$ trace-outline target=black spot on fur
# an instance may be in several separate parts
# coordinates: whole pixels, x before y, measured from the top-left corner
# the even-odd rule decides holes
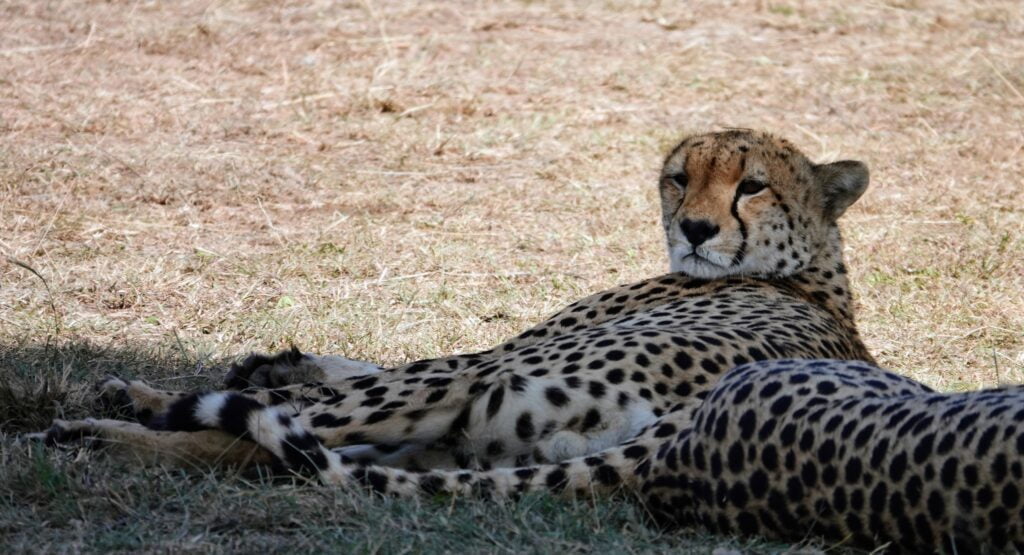
[[[324,413],[316,416],[311,419],[311,422],[314,427],[328,428],[332,428],[346,426],[351,423],[351,416],[336,416],[330,413]]]
[[[599,411],[595,408],[591,408],[585,415],[580,428],[580,431],[585,433],[601,423],[601,416]]]
[[[372,388],[378,381],[378,378],[375,376],[371,376],[366,378],[361,379],[352,383],[351,388],[357,390],[363,390]]]
[[[319,441],[315,436],[304,432],[297,434],[289,433],[282,439],[281,446],[285,460],[290,467],[305,473],[310,473],[325,469],[328,463]]]
[[[380,410],[372,413],[365,419],[365,424],[369,425],[377,423],[389,419],[393,414],[393,410]]]
[[[444,398],[447,394],[447,389],[441,388],[432,391],[425,400],[425,404],[432,404],[436,403]]]
[[[621,483],[621,478],[618,472],[611,465],[600,465],[595,470],[595,477],[600,484],[607,486],[614,486]]]
[[[198,422],[194,415],[199,402],[204,393],[196,393],[185,397],[173,403],[164,414],[152,419],[149,425],[153,429],[171,431],[198,431],[207,429],[207,426]]]
[[[262,404],[255,400],[241,395],[229,394],[225,400],[218,413],[218,419],[223,430],[238,437],[248,437],[248,420],[252,412],[265,408]]]
[[[353,471],[352,478],[358,483],[368,486],[374,491],[378,493],[386,493],[387,489],[388,480],[387,476],[379,472],[373,470],[369,470],[365,468],[358,468]]]
[[[435,495],[444,491],[445,480],[442,477],[435,474],[425,474],[419,478],[419,489],[425,494],[430,496]]]
[[[545,483],[548,489],[549,489],[553,492],[558,493],[564,490],[568,484],[568,478],[566,473],[562,468],[558,468],[551,471],[545,478]]]
[[[646,456],[648,453],[648,449],[641,445],[633,445],[624,449],[623,454],[626,458],[632,459],[636,460]]]
[[[552,386],[545,389],[545,396],[548,401],[549,402],[556,407],[565,407],[569,402],[569,398],[562,389]]]
[[[500,385],[494,389],[489,397],[486,409],[487,416],[489,419],[494,417],[499,411],[502,405],[505,391],[504,387]]]

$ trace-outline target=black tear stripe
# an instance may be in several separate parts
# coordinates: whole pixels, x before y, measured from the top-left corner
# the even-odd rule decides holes
[[[730,265],[734,266],[738,265],[745,259],[745,251],[747,243],[747,230],[745,224],[738,214],[738,201],[741,196],[737,188],[737,191],[735,195],[730,208],[730,212],[738,224],[742,240],[741,244],[733,258]]]
[[[681,196],[683,197],[676,206],[673,211],[673,216],[677,219],[683,218],[682,210],[685,199],[685,193]]]
[[[679,219],[685,217],[682,213],[684,202],[685,204],[686,193],[689,188],[689,185],[680,191],[680,199],[673,211],[673,218]],[[688,151],[683,162],[682,169],[683,173],[689,176],[687,168],[689,162],[690,154]],[[682,148],[682,144],[676,149]],[[676,153],[673,150],[673,155]]]
[[[674,218],[678,219],[683,217],[682,211],[686,196],[687,190],[691,187],[687,186],[680,189],[680,199],[672,213]],[[682,173],[689,176],[689,173],[687,167],[689,162],[690,154],[691,153],[687,152],[682,165]],[[680,149],[684,146],[685,142],[678,146],[669,157],[670,158]]]

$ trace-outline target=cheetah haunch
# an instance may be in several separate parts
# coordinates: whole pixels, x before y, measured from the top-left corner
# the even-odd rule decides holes
[[[863,163],[845,161],[815,166],[786,141],[762,133],[734,130],[686,138],[667,156],[659,183],[671,274],[610,290],[576,302],[547,321],[488,351],[421,361],[386,370],[369,363],[289,351],[270,357],[255,354],[230,372],[227,391],[188,394],[158,391],[142,383],[110,379],[101,386],[106,397],[128,401],[143,424],[112,420],[56,421],[48,436],[52,443],[79,437],[109,440],[115,448],[157,459],[182,458],[231,463],[274,462],[333,484],[360,484],[387,493],[451,492],[502,495],[539,489],[572,494],[607,492],[623,488],[640,492],[654,515],[669,525],[702,524],[714,529],[800,539],[811,531],[865,545],[892,540],[910,548],[939,546],[947,537],[991,531],[1001,517],[955,509],[963,504],[949,497],[933,511],[930,491],[907,489],[896,502],[892,465],[904,433],[891,436],[887,408],[863,409],[876,399],[912,405],[928,426],[939,426],[947,398],[863,363],[766,363],[778,359],[833,359],[873,362],[856,332],[836,219],[864,192],[869,178]],[[920,449],[899,473],[900,480],[934,481],[943,464],[938,449]],[[1006,415],[985,415],[963,425],[985,426]],[[1019,468],[1020,455],[989,448]],[[1018,539],[1018,527],[992,539]],[[859,473],[841,466],[859,456]]]

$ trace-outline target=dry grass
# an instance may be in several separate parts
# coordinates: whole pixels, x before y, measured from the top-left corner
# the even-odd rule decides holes
[[[388,363],[490,346],[585,293],[665,271],[653,179],[665,147],[682,133],[725,125],[769,129],[794,140],[817,160],[852,156],[872,165],[873,188],[845,219],[850,264],[865,339],[884,364],[946,390],[1024,380],[1024,11],[1015,0],[980,2],[934,0],[848,3],[839,1],[629,2],[272,2],[268,1],[90,2],[0,1],[0,251],[34,270],[0,260],[1,424],[8,432],[42,426],[57,413],[84,414],[87,382],[110,370],[156,378],[193,374],[191,386],[211,379],[226,356],[290,344]],[[68,526],[120,528],[106,517],[62,519],[54,503],[78,504],[88,492],[82,468],[62,465],[5,442],[3,464],[21,468],[0,478],[0,503],[23,518],[12,542],[25,549],[36,536],[57,547]],[[159,544],[227,549],[284,544],[296,531],[285,522],[260,528],[261,543],[232,543],[213,533],[187,545],[154,529],[135,534]],[[25,471],[35,465],[65,487],[36,503]],[[229,484],[232,494],[264,502],[276,493]],[[158,519],[129,498],[116,506]],[[63,549],[98,549],[109,545],[77,540]],[[306,492],[288,502],[307,506],[321,494]],[[508,550],[507,544],[482,541],[479,549]],[[180,476],[159,483],[149,494],[171,487]],[[108,480],[124,470],[102,467]],[[204,529],[183,525],[190,538]],[[452,547],[429,541],[419,549]],[[423,535],[439,542],[444,529]]]

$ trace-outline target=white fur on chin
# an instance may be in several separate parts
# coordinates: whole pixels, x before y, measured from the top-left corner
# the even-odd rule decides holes
[[[681,272],[692,277],[702,279],[716,279],[728,276],[733,274],[729,268],[715,264],[707,260],[694,255],[689,247],[676,246],[669,249],[670,268],[671,272]]]

